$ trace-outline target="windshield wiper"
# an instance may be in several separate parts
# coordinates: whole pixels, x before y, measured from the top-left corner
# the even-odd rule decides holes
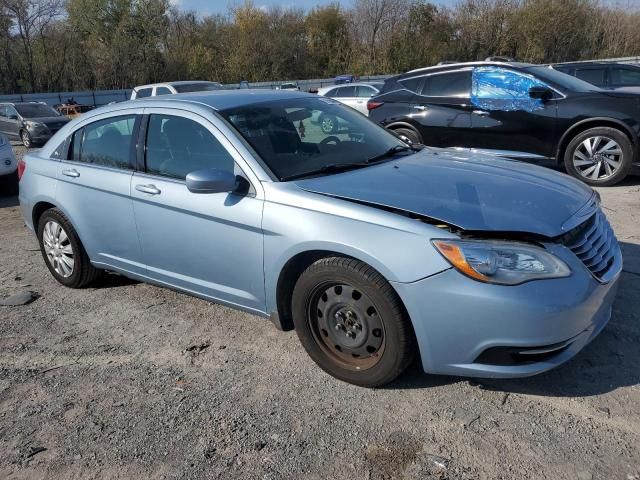
[[[410,151],[418,151],[425,147],[423,146],[411,145],[397,145],[390,148],[386,151],[381,154],[368,158],[365,163],[369,164],[377,162],[386,158],[392,157],[399,153]]]
[[[295,174],[281,178],[282,181],[287,181],[323,173],[333,173],[361,168],[365,167],[370,164],[368,160],[363,162],[359,162],[338,164],[329,164],[317,169],[305,172]]]

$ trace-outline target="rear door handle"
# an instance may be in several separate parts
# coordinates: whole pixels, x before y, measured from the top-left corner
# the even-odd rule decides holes
[[[474,110],[471,112],[475,115],[482,116],[488,116],[490,113],[487,111],[478,110]]]
[[[416,105],[412,107],[414,108],[412,109],[420,110],[418,111],[423,111],[427,110],[427,107],[423,105]]]
[[[152,184],[146,185],[140,185],[140,184],[135,186],[136,190],[141,192],[153,195],[157,195],[161,193],[161,190],[156,187],[156,186]]]
[[[62,170],[62,174],[66,176],[76,178],[80,176],[80,174],[77,170],[73,169],[64,169],[66,170]]]

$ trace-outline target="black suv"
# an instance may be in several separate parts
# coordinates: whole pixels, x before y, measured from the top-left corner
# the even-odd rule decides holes
[[[553,68],[564,73],[574,76],[580,79],[604,89],[620,89],[636,93],[640,93],[640,66],[610,62],[577,62],[571,63],[554,64]]]
[[[592,185],[612,185],[623,179],[638,163],[640,124],[640,95],[604,90],[547,66],[499,62],[472,62],[446,65],[419,69],[387,79],[379,95],[368,101],[369,118],[392,130],[409,141],[439,147],[456,147],[477,149],[512,158],[539,161],[550,160],[559,165],[564,164],[568,173]]]
[[[68,119],[44,103],[36,102],[25,102],[21,103],[0,103],[0,132],[5,134],[9,137],[15,139],[20,139],[25,147],[29,148],[35,145],[42,145],[56,132],[70,120]]]

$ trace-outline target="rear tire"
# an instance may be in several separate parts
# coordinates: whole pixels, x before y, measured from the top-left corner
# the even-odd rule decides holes
[[[342,257],[328,257],[319,260],[310,266],[301,274],[294,288],[292,303],[293,320],[297,334],[305,350],[318,365],[329,374],[346,382],[365,387],[378,387],[393,381],[409,366],[415,356],[416,344],[412,327],[399,297],[389,283],[373,268],[358,260]]]
[[[614,128],[606,127],[597,127],[586,130],[575,136],[567,146],[564,156],[564,163],[567,173],[592,186],[611,186],[623,180],[629,173],[632,167],[634,155],[634,148],[628,137],[622,132]]]
[[[42,255],[49,270],[55,279],[63,285],[72,288],[82,288],[88,286],[100,276],[102,271],[93,266],[75,230],[65,215],[57,207],[44,212],[38,222],[37,236],[39,241]]]
[[[413,130],[408,128],[397,128],[393,130],[393,131],[404,140],[407,139],[413,144],[423,144],[422,140],[419,134]]]

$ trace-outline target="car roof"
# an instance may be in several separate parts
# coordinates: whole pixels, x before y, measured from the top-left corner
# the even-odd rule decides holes
[[[440,71],[454,70],[463,67],[486,66],[507,66],[517,68],[524,68],[534,66],[534,64],[515,62],[482,61],[477,61],[473,62],[448,63],[443,65],[438,65],[411,70],[401,75],[401,76],[418,74],[419,73],[426,73]]]
[[[634,68],[640,68],[640,65],[622,63],[614,61],[600,60],[594,61],[583,61],[565,62],[552,64],[552,66],[588,66],[595,65],[593,66],[603,65],[607,65],[626,66]]]
[[[138,91],[137,90],[145,88],[150,88],[162,86],[188,85],[193,84],[203,83],[220,85],[220,83],[211,81],[201,80],[189,80],[187,81],[179,81],[163,82],[151,84],[142,85],[134,87],[134,90]]]
[[[241,90],[221,90],[201,92],[184,93],[168,96],[147,97],[120,103],[113,105],[133,107],[131,106],[143,107],[147,104],[159,104],[169,102],[175,102],[194,103],[207,106],[216,110],[223,110],[274,100],[292,98],[317,98],[317,95],[296,91],[261,89],[243,89]]]
[[[358,82],[353,82],[342,84],[335,85],[331,85],[318,89],[318,92],[328,91],[335,88],[341,88],[353,86],[377,86],[375,85],[381,86],[384,84],[384,80],[375,80],[377,81],[364,82],[366,81]]]

